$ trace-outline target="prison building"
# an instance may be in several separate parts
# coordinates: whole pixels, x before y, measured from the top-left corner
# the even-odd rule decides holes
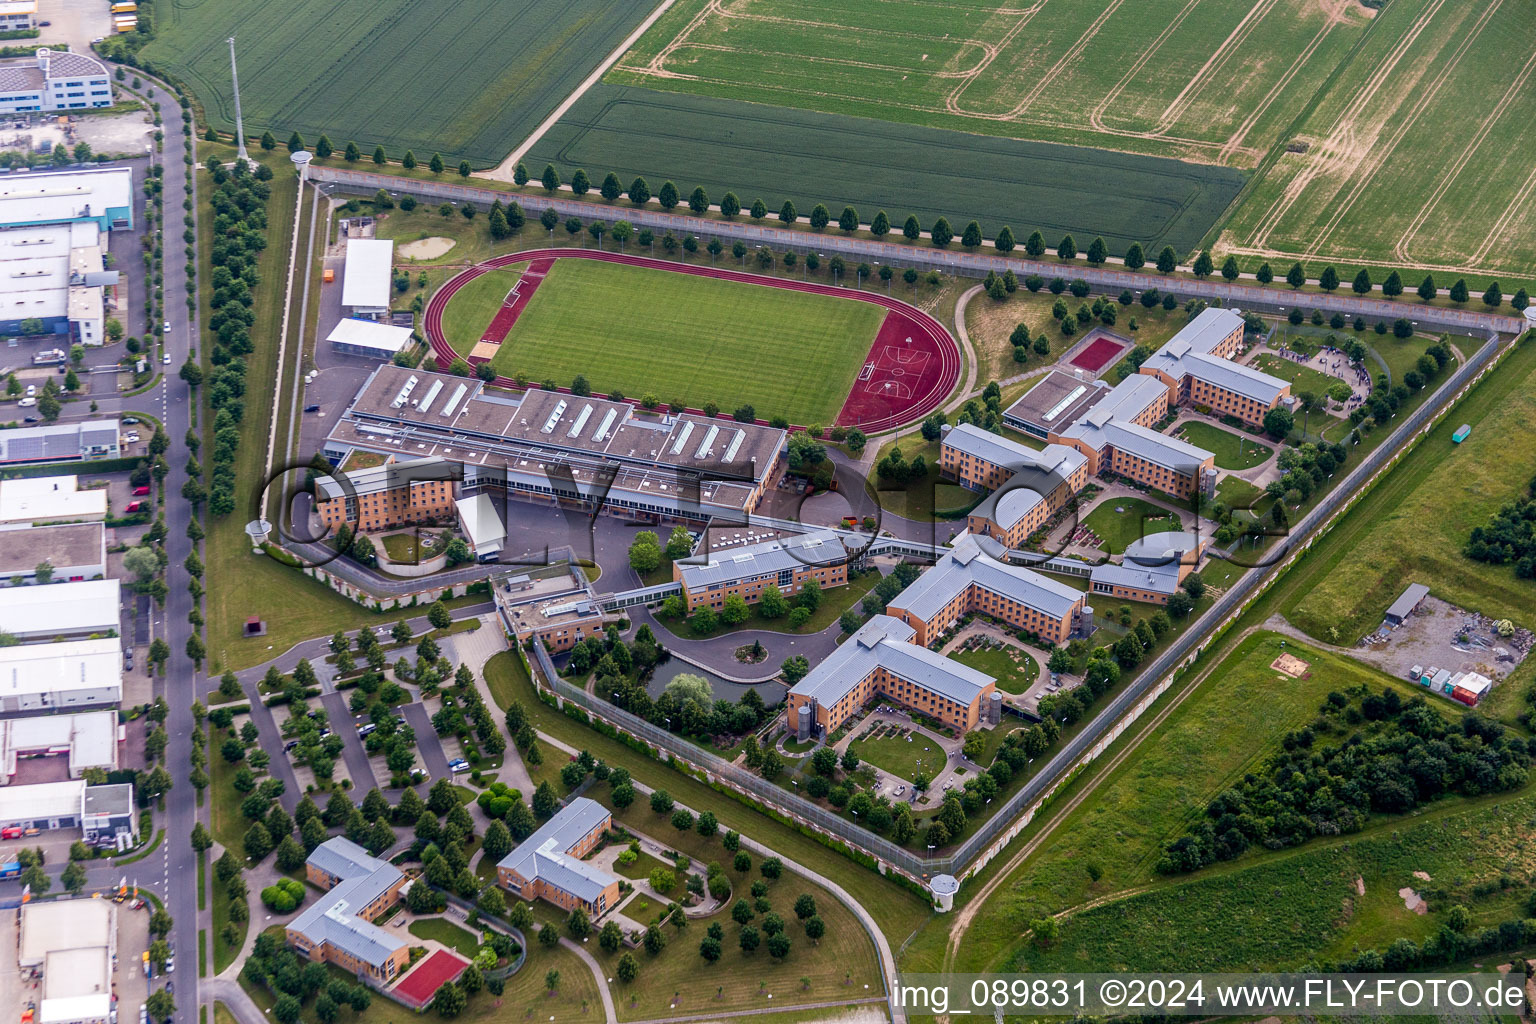
[[[332,465],[341,465],[355,450],[394,456],[400,459],[443,458],[463,466],[462,495],[491,491],[535,503],[647,522],[682,521],[701,524],[721,516],[738,523],[782,477],[785,468],[786,430],[688,414],[648,413],[631,404],[536,389],[518,395],[486,391],[484,382],[385,364],[375,369],[334,425],[322,448]]]
[[[358,532],[372,532],[404,525],[420,525],[451,521],[455,513],[455,484],[460,474],[459,466],[445,459],[433,458],[399,461],[391,458],[382,465],[316,478],[317,501],[316,510],[323,524],[333,530],[345,524]]]
[[[581,567],[564,561],[560,564],[522,569],[493,575],[489,581],[496,606],[506,630],[520,642],[537,640],[553,653],[566,652],[583,640],[603,634],[610,623],[617,621],[617,617],[605,613]]]
[[[1205,484],[1205,472],[1214,469],[1214,454],[1151,428],[1168,414],[1169,392],[1156,378],[1140,375],[1128,377],[1054,440],[1074,448],[1086,457],[1088,475],[1116,474],[1180,498],[1189,495]]]
[[[1030,535],[1041,528],[1088,482],[1087,459],[1072,447],[1052,444],[1038,451],[968,424],[946,427],[941,445],[940,466],[942,474],[973,490],[991,489],[992,493],[967,516],[968,528],[972,534],[994,538],[1009,548],[1021,547]]]
[[[1198,534],[1185,531],[1171,531],[1146,536],[1127,545],[1120,564],[1106,563],[1093,567],[1090,577],[1091,593],[1116,599],[1165,604],[1189,574],[1198,568],[1206,543]]]
[[[1233,416],[1251,424],[1261,424],[1266,413],[1290,398],[1290,383],[1231,360],[1240,348],[1244,329],[1244,319],[1231,309],[1207,308],[1143,363],[1138,373],[1158,379],[1168,388],[1170,405],[1189,404],[1208,407],[1215,416]]]
[[[311,961],[333,964],[352,974],[381,986],[391,981],[409,962],[409,944],[373,923],[394,905],[406,883],[406,877],[392,864],[371,856],[363,848],[342,837],[333,837],[313,850],[306,862],[306,880],[326,891],[286,926],[287,942]]]
[[[834,731],[875,697],[901,704],[962,731],[976,727],[996,685],[992,677],[923,647],[916,628],[897,618],[882,614],[873,616],[787,693],[787,719],[793,736],[798,726],[802,707],[808,707],[815,734],[826,735]]]
[[[389,239],[370,239],[354,238],[347,241],[343,271],[342,304],[353,319],[380,320],[389,315],[393,281],[392,263],[394,242]]]
[[[934,565],[889,603],[887,613],[914,628],[916,644],[926,646],[966,614],[983,615],[1039,636],[1047,643],[1062,644],[1072,637],[1079,626],[1085,594],[1029,569],[999,561],[984,552],[975,537],[965,535]]]
[[[577,797],[559,811],[497,864],[498,883],[524,900],[543,899],[568,912],[581,908],[594,920],[618,904],[619,879],[582,859],[596,848],[612,822],[608,809],[589,798]]]
[[[739,595],[749,604],[757,604],[768,586],[776,586],[787,598],[797,594],[813,579],[824,589],[847,585],[849,554],[834,531],[820,530],[809,534],[776,538],[741,547],[702,552],[692,558],[673,561],[673,579],[680,583],[688,612],[706,607],[717,612],[723,608],[726,596]]]

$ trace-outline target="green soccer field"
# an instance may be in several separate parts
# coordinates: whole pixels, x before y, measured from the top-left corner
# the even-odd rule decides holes
[[[748,403],[762,419],[782,416],[796,424],[831,424],[839,413],[886,312],[874,304],[659,270],[576,259],[556,260],[492,362],[498,373],[565,385],[584,374],[595,393],[645,397],[701,409],[711,401],[727,412]],[[465,297],[462,292],[448,303],[445,321]]]
[[[447,341],[460,356],[467,356],[480,339],[508,293],[521,277],[522,266],[501,270],[492,270],[470,281],[456,293],[443,312],[443,329]]]
[[[143,49],[143,57],[188,83],[216,128],[234,130],[227,36],[236,36],[244,127],[253,137],[270,128],[281,144],[296,129],[311,146],[326,133],[339,153],[350,139],[359,142],[366,158],[379,143],[395,161],[410,147],[424,164],[438,150],[453,165],[466,158],[479,167],[497,163],[524,137],[643,19],[650,7],[617,0],[531,0],[513,5],[484,0],[425,5],[407,0],[275,0],[258,4],[203,1],[156,5],[156,37]]]

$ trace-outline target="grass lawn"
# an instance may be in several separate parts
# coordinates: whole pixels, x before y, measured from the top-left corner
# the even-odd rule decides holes
[[[1329,691],[1364,682],[1377,690],[1390,685],[1406,698],[1418,691],[1358,662],[1287,641],[1286,650],[1310,663],[1310,677],[1290,678],[1268,667],[1280,652],[1280,636],[1264,632],[1250,637],[1211,670],[1197,691],[1159,726],[1155,741],[1143,743],[1055,832],[1008,884],[1016,914],[978,918],[960,952],[959,970],[983,970],[1009,961],[1019,950],[1016,921],[1058,912],[1116,892],[1149,886],[1178,886],[1181,879],[1163,880],[1153,869],[1164,845],[1181,835],[1188,823],[1202,816],[1209,799],[1276,749],[1283,735],[1309,721]],[[1261,944],[1271,930],[1290,938],[1291,928],[1278,926],[1288,907],[1273,905],[1276,927],[1271,929],[1254,920],[1250,941]],[[1272,857],[1261,851],[1244,856],[1238,865]]]
[[[393,561],[400,562],[414,563],[418,558],[417,549],[417,536],[413,533],[398,533],[386,535],[381,539],[386,553]]]
[[[1051,311],[1057,297],[1045,288],[1034,294],[1022,287],[1001,303],[983,294],[973,297],[966,309],[966,330],[978,357],[978,381],[997,380],[1048,367],[1082,339],[1085,333],[1099,323],[1095,320],[1071,336],[1064,336]],[[1131,306],[1117,306],[1117,323],[1106,330],[1156,350],[1189,321],[1181,307],[1169,312],[1156,305],[1151,311],[1134,302]],[[1028,360],[1023,364],[1014,361],[1012,333],[1021,324],[1027,327],[1032,339],[1044,334],[1049,343],[1049,353],[1042,356],[1030,349]],[[1066,292],[1061,297],[1072,311],[1085,301],[1090,307],[1097,290],[1081,300]],[[1062,269],[1063,280],[1071,281],[1074,275],[1070,267]],[[1105,372],[1106,380],[1114,381],[1113,373]],[[1136,320],[1137,330],[1130,329],[1130,320]]]
[[[648,269],[580,260],[556,261],[492,362],[501,373],[567,384],[578,374],[585,375],[596,392],[620,391],[632,397],[652,393],[660,400],[700,408],[712,401],[727,409],[751,403],[760,417],[783,416],[798,424],[833,422],[884,316],[875,304]]]
[[[1273,449],[1250,437],[1200,421],[1187,421],[1178,427],[1176,435],[1193,444],[1214,453],[1217,468],[1228,470],[1245,470],[1261,464],[1273,454]]]
[[[414,920],[408,926],[409,933],[420,939],[434,940],[472,959],[480,945],[478,937],[467,930],[443,918],[433,917]]]
[[[903,779],[915,780],[920,773],[931,779],[947,764],[946,753],[935,740],[925,734],[909,729],[898,729],[886,724],[878,724],[848,745],[859,758]],[[863,738],[876,733],[878,738]]]
[[[1121,554],[1128,545],[1144,536],[1181,528],[1178,515],[1136,497],[1114,497],[1103,500],[1083,518],[1083,525],[1092,530],[1102,541],[1102,545],[1112,554]]]
[[[645,852],[640,852],[634,862],[627,864],[616,860],[612,869],[614,873],[631,880],[648,878],[652,871],[658,868],[665,868],[670,870],[672,866]]]
[[[1014,694],[1023,694],[1039,675],[1039,665],[1034,659],[1024,652],[1010,645],[1005,645],[999,648],[987,648],[959,651],[952,654],[951,658],[994,677],[998,689]]]
[[[500,706],[517,699],[524,705],[535,728],[580,749],[586,749],[612,765],[625,765],[638,780],[662,788],[696,811],[713,810],[723,828],[736,830],[805,865],[815,865],[816,870],[848,891],[871,914],[885,934],[898,944],[930,914],[926,903],[917,896],[840,855],[832,854],[819,842],[682,773],[646,757],[541,703],[513,651],[496,654],[484,667],[484,677]],[[615,817],[657,836],[667,835],[666,842],[705,861],[725,860],[723,849],[694,847],[707,841],[693,833],[677,833],[650,812],[648,801],[639,801]],[[602,787],[595,787],[586,794],[595,799],[607,799]],[[559,770],[553,752],[540,768]],[[877,967],[872,950],[868,958],[871,967]]]
[[[1460,553],[1472,528],[1485,522],[1503,504],[1518,496],[1536,471],[1536,448],[1523,442],[1536,415],[1536,344],[1526,341],[1457,405],[1401,465],[1328,534],[1302,567],[1309,580],[1284,610],[1292,622],[1323,640],[1335,627],[1345,644],[1379,624],[1383,612],[1409,581],[1425,582],[1442,600],[1498,618],[1508,618],[1528,628],[1536,625],[1531,613],[1532,583],[1516,578],[1512,567],[1474,562]],[[1453,445],[1449,435],[1463,422],[1475,428],[1461,445]]]
[[[1330,387],[1342,379],[1270,352],[1259,352],[1249,363],[1253,368],[1291,383],[1293,393],[1309,391],[1318,396],[1324,396]]]
[[[598,985],[587,965],[572,951],[561,946],[550,949],[542,947],[530,934],[526,962],[522,968],[507,981],[503,996],[499,999],[483,991],[471,999],[465,1012],[458,1020],[506,1021],[510,1019],[532,1019],[544,1024],[552,1020],[556,1024],[597,1024],[605,1019]],[[550,970],[559,971],[557,988],[551,991],[544,982]],[[509,1007],[524,1011],[514,1016]]]
[[[457,292],[443,310],[443,329],[447,339],[457,353],[466,356],[482,336],[510,290],[522,276],[522,266],[501,270],[492,270],[470,281]]]
[[[209,725],[209,794],[211,802],[211,826],[214,840],[237,856],[244,855],[243,836],[248,824],[239,810],[243,795],[234,788],[233,778],[240,765],[227,762],[218,752],[225,739],[236,732],[247,718],[240,714],[230,730],[218,730]],[[230,902],[216,878],[212,898],[212,935],[215,975],[233,962],[242,947],[249,921],[235,923],[240,936],[234,944],[225,943],[222,936],[224,925],[230,921],[228,910]]]
[[[947,522],[975,505],[985,497],[984,493],[971,491],[943,479],[939,471],[940,441],[926,442],[919,433],[881,445],[876,458],[876,463],[897,446],[908,463],[920,456],[924,459],[926,468],[924,476],[912,478],[900,485],[882,483],[876,474],[871,473],[869,483],[875,490],[876,500],[883,511],[904,518],[921,522],[940,520]]]
[[[1235,476],[1225,476],[1218,483],[1216,493],[1217,499],[1231,508],[1249,508],[1265,496],[1265,491],[1247,481]],[[1259,509],[1259,515],[1265,510]]]

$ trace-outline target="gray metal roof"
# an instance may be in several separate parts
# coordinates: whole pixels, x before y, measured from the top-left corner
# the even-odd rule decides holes
[[[1180,439],[1129,422],[1113,421],[1098,429],[1085,432],[1084,439],[1099,448],[1109,445],[1167,469],[1186,474],[1193,474],[1201,463],[1212,457],[1212,453]]]
[[[595,901],[616,878],[592,864],[568,855],[567,851],[606,820],[610,811],[589,798],[579,797],[570,802],[498,863],[498,868],[506,868],[529,880],[539,878],[586,901]]]
[[[965,705],[970,704],[980,692],[994,681],[992,677],[910,642],[916,631],[898,619],[882,614],[873,616],[789,692],[809,697],[825,707],[835,704],[877,668],[882,668],[908,682]]]
[[[1081,592],[1026,568],[1000,562],[983,552],[975,538],[967,535],[959,539],[951,550],[890,603],[928,621],[968,586],[972,584],[1051,617],[1066,617],[1083,597]]]
[[[1387,618],[1400,620],[1406,618],[1414,609],[1429,593],[1429,589],[1426,585],[1419,583],[1411,583],[1389,608],[1386,613]]]
[[[1199,551],[1201,544],[1199,536],[1187,531],[1166,531],[1137,539],[1127,546],[1123,554],[1121,564],[1108,563],[1094,567],[1090,576],[1092,584],[1105,586],[1112,585],[1135,588],[1169,596],[1178,589],[1181,566],[1198,564],[1198,556],[1190,553]]]
[[[342,837],[335,837],[318,846],[307,860],[320,870],[342,880],[319,897],[290,924],[290,928],[303,934],[316,944],[326,943],[370,965],[378,966],[406,943],[356,915],[356,909],[367,905],[401,880],[402,873],[393,865],[372,856],[360,846]]]
[[[1208,308],[1198,315],[1166,344],[1143,363],[1144,368],[1158,370],[1177,380],[1187,375],[1267,404],[1273,401],[1289,385],[1285,381],[1246,366],[1210,354],[1217,345],[1234,331],[1243,328],[1242,317],[1230,309]]]
[[[117,444],[119,425],[117,419],[111,419],[0,430],[0,462],[31,462],[78,458],[94,447],[106,448]]]
[[[1093,568],[1090,578],[1094,586],[1119,586],[1167,595],[1173,594],[1179,587],[1178,564],[1155,565],[1151,566],[1137,564],[1119,565],[1107,563]]]
[[[803,535],[777,538],[755,544],[709,552],[707,563],[700,565],[678,562],[684,586],[691,591],[703,589],[710,586],[789,570],[839,564],[847,559],[848,554],[836,532],[829,530],[819,530]]]
[[[1006,463],[1016,468],[1016,472],[1001,486],[988,495],[973,512],[1008,529],[1018,522],[1034,508],[1058,490],[1088,459],[1076,449],[1065,445],[1049,444],[1041,452],[1019,446],[1027,457]],[[1003,443],[1013,445],[1004,438]]]

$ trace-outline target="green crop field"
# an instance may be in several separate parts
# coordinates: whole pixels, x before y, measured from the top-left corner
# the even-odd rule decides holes
[[[252,136],[270,128],[281,142],[297,129],[311,145],[325,132],[339,150],[352,138],[368,153],[379,143],[397,160],[410,147],[424,163],[437,150],[455,163],[466,158],[478,166],[496,164],[524,137],[646,16],[648,5],[598,0],[578,4],[546,0],[507,5],[490,0],[465,0],[426,7],[408,0],[336,3],[332,0],[280,0],[256,5],[194,0],[156,7],[157,37],[144,49],[144,57],[188,82],[215,127],[234,130],[227,36],[237,36],[243,121]]]
[[[727,411],[751,403],[761,419],[781,415],[798,424],[831,423],[837,416],[885,313],[873,304],[658,270],[578,260],[556,260],[493,361],[498,372],[567,384],[578,374],[585,375],[596,393],[618,390],[631,398],[653,393],[659,400],[699,408],[712,401]],[[447,307],[450,312],[463,295],[455,295]]]
[[[1155,247],[1192,248],[1230,204],[1246,179],[1233,168],[1034,141],[1023,141],[831,113],[600,83],[587,93],[534,147],[524,162],[537,173],[547,162],[557,165],[566,181],[579,166],[597,181],[611,169],[625,182],[640,174],[655,188],[672,178],[685,193],[701,184],[716,203],[726,191],[735,191],[745,208],[760,196],[775,214],[787,197],[804,218],[816,203],[826,203],[835,219],[845,204],[854,206],[866,223],[878,209],[885,209],[898,230],[908,214],[915,214],[925,230],[941,215],[949,218],[957,234],[969,219],[978,219],[988,239],[1005,223],[1022,239],[1034,228],[1045,232],[1053,246],[1063,233],[1076,232],[1080,247],[1097,234],[1104,235],[1112,252],[1122,252],[1132,239]]]
[[[1181,0],[1055,0],[1048,5],[974,2],[937,5],[919,0],[850,0],[831,6],[806,0],[746,0],[729,4],[681,0],[649,30],[607,75],[609,82],[1023,139],[1042,139],[1251,167],[1284,130],[1367,26],[1370,12],[1352,3],[1286,3],[1273,0],[1209,0],[1197,5]]]
[[[1201,421],[1189,421],[1179,426],[1176,435],[1214,454],[1216,467],[1228,470],[1245,470],[1261,464],[1273,454],[1273,449],[1246,435],[1239,434]]]
[[[1503,504],[1516,498],[1536,472],[1536,448],[1525,441],[1536,414],[1536,344],[1527,341],[1473,391],[1423,440],[1407,462],[1329,535],[1342,539],[1323,551],[1325,559],[1314,572],[1315,582],[1299,591],[1296,602],[1284,610],[1292,622],[1318,638],[1327,638],[1334,627],[1346,643],[1375,627],[1389,604],[1409,581],[1423,581],[1442,600],[1498,618],[1507,617],[1528,628],[1536,625],[1530,611],[1536,584],[1516,577],[1512,567],[1476,563],[1460,554],[1469,534]],[[1463,422],[1474,426],[1470,438],[1454,446],[1449,435]]]
[[[1379,12],[1357,51],[1300,123],[1290,149],[1267,168],[1223,230],[1218,248],[1256,256],[1432,268],[1443,289],[1461,273],[1529,276],[1536,253],[1536,205],[1530,201],[1536,179],[1527,150],[1529,126],[1536,117],[1536,25],[1523,5],[1507,3],[1460,4],[1434,0],[1393,0]]]

